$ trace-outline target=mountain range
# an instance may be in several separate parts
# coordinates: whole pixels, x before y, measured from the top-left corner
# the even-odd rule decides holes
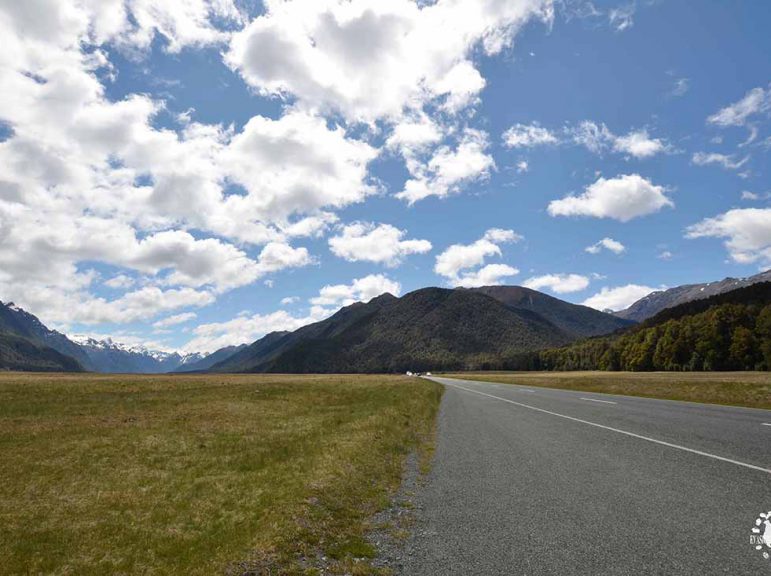
[[[584,306],[567,303],[527,288],[515,287],[490,287],[475,289],[424,288],[399,298],[386,293],[366,303],[357,303],[342,309],[328,319],[304,327],[290,333],[272,333],[224,361],[214,365],[211,371],[226,372],[397,372],[409,370],[483,368],[504,358],[528,351],[563,345],[585,336],[603,334],[628,326],[633,323]]]
[[[626,309],[613,313],[619,317],[625,319],[641,322],[656,315],[663,310],[696,300],[708,298],[720,294],[759,283],[771,281],[771,269],[759,274],[745,278],[726,278],[720,281],[697,284],[684,285],[665,290],[655,291],[639,300]]]
[[[397,297],[386,293],[366,303],[359,302],[345,307],[326,319],[291,332],[273,332],[251,344],[225,347],[210,354],[183,354],[154,351],[141,346],[126,346],[109,338],[102,340],[76,336],[70,337],[46,327],[38,318],[11,303],[0,303],[0,368],[18,370],[119,372],[132,373],[203,372],[390,372],[411,370],[487,368],[501,366],[527,352],[556,348],[590,337],[619,333],[668,309],[771,280],[771,270],[752,277],[683,286],[651,293],[620,312],[608,313],[567,302],[531,289],[517,286],[493,286],[465,289],[425,288]]]

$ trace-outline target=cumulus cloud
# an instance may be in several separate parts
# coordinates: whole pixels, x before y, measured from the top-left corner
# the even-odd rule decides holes
[[[600,310],[606,310],[619,311],[627,308],[635,302],[640,299],[657,290],[649,286],[633,284],[627,284],[627,285],[615,287],[604,287],[597,293],[585,300],[582,304]]]
[[[378,2],[371,0],[274,0],[265,3],[266,12],[234,35],[224,59],[259,95],[291,98],[295,110],[342,117],[348,125],[363,123],[386,133],[386,149],[401,155],[411,176],[397,196],[411,204],[430,196],[442,197],[459,192],[464,186],[486,178],[494,167],[485,132],[465,125],[469,116],[462,114],[475,106],[486,82],[473,61],[479,49],[492,56],[511,44],[522,25],[536,18],[549,23],[553,20],[553,0],[441,0],[429,3],[401,0]]]
[[[743,166],[748,162],[749,157],[745,157],[737,161],[733,155],[727,155],[720,153],[712,153],[698,152],[693,154],[692,161],[695,165],[702,166],[713,164],[716,164],[728,170],[737,170]]]
[[[446,0],[425,4],[404,0],[377,2],[370,0],[302,0],[280,1],[266,1],[266,12],[233,37],[226,60],[256,90],[265,95],[293,95],[304,108],[338,111],[350,120],[368,122],[401,117],[406,111],[422,109],[428,103],[437,104],[452,113],[476,99],[485,82],[471,60],[471,51],[480,44],[488,55],[497,53],[510,43],[521,26],[532,18],[552,20],[552,2],[536,0],[505,2],[498,0]]]
[[[634,156],[636,158],[647,158],[653,156],[666,150],[668,148],[663,141],[659,139],[651,138],[646,130],[633,131],[623,136],[616,137],[612,145],[616,151]]]
[[[529,125],[523,124],[515,124],[503,133],[504,144],[510,148],[529,148],[544,145],[551,145],[558,144],[560,141],[556,135],[547,129],[542,127],[537,122]]]
[[[608,237],[605,237],[596,243],[585,248],[585,251],[591,254],[599,254],[604,249],[608,250],[616,254],[621,254],[626,250],[625,246],[620,242]]]
[[[518,242],[523,238],[512,230],[500,229],[490,229],[480,239],[469,245],[456,244],[449,247],[443,252],[437,256],[434,271],[445,278],[451,286],[474,286],[499,284],[504,279],[518,274],[518,270],[507,265],[499,264],[483,266],[487,258],[491,256],[502,256],[500,244]]]
[[[367,302],[377,296],[388,293],[398,297],[401,293],[401,285],[382,274],[376,274],[357,279],[350,284],[327,285],[321,289],[318,296],[311,299],[311,303],[315,306],[330,307],[346,306],[359,301]]]
[[[674,203],[666,196],[664,187],[656,185],[638,174],[629,174],[610,179],[600,178],[586,188],[585,192],[577,196],[568,196],[560,200],[551,201],[547,209],[551,216],[588,216],[600,218],[610,218],[625,222],[635,218],[658,212],[665,207],[673,207]]]
[[[81,318],[133,318],[133,313],[116,313],[126,302],[95,299],[91,288],[96,276],[83,263],[96,262],[141,273],[143,285],[167,301],[147,308],[158,311],[169,309],[181,288],[193,288],[208,298],[283,269],[305,265],[313,261],[306,248],[292,247],[291,238],[318,235],[338,219],[332,211],[362,200],[379,190],[368,179],[368,165],[379,153],[373,146],[348,136],[346,129],[307,110],[291,109],[277,118],[253,117],[239,132],[232,127],[197,123],[189,113],[179,116],[180,129],[158,128],[155,121],[166,105],[148,95],[131,95],[111,101],[99,79],[112,71],[103,43],[139,54],[160,34],[166,51],[226,41],[244,19],[231,0],[198,0],[158,3],[145,0],[114,0],[77,2],[38,0],[34,13],[14,2],[0,5],[0,29],[5,47],[0,56],[0,121],[12,128],[0,144],[0,161],[4,168],[0,191],[0,261],[4,267],[0,285],[2,293],[50,321],[77,322]],[[103,284],[113,290],[131,290],[133,275],[125,272]]]
[[[546,275],[531,277],[522,284],[526,287],[536,290],[547,289],[558,294],[562,294],[582,291],[587,288],[590,282],[589,278],[585,276],[577,274],[548,274]]]
[[[411,204],[431,196],[444,197],[458,192],[461,186],[473,181],[479,181],[488,178],[491,170],[495,168],[494,160],[486,151],[488,147],[487,135],[482,131],[466,128],[456,147],[444,146],[437,148],[426,162],[414,161],[407,164],[412,177],[405,183],[404,189],[395,196]]]
[[[312,307],[306,315],[296,316],[282,310],[265,314],[241,315],[226,322],[208,323],[202,324],[193,329],[193,337],[184,347],[184,351],[210,353],[224,347],[253,342],[271,332],[278,331],[292,331],[306,325],[322,320],[331,314],[330,310],[317,307]]]
[[[759,262],[765,265],[771,264],[771,209],[748,208],[730,210],[713,218],[708,218],[686,229],[686,238],[702,238],[706,237],[725,238],[725,246],[731,258],[738,263],[745,264]]]
[[[338,235],[329,239],[330,250],[336,255],[348,261],[366,261],[384,264],[391,267],[399,265],[405,256],[412,254],[426,253],[432,249],[431,243],[427,240],[415,239],[404,239],[406,232],[388,224],[380,224],[357,222],[343,227]]]

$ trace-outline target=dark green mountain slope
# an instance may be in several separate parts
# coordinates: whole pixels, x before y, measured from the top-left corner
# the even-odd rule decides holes
[[[76,359],[79,365],[89,369],[93,368],[88,356],[80,346],[59,332],[49,329],[35,316],[18,307],[11,302],[6,304],[0,302],[0,333],[15,335],[26,339],[39,346],[52,348],[61,354]]]
[[[771,370],[771,282],[765,282],[665,309],[640,325],[616,335],[585,340],[564,348],[548,350],[535,354],[521,356],[521,368],[556,370],[620,370],[643,371],[664,370],[668,371],[691,370]]]
[[[75,360],[58,352],[52,348],[38,344],[22,337],[2,332],[0,336],[0,370],[10,370],[44,372],[53,371],[80,372],[85,369]]]
[[[585,306],[573,304],[528,288],[517,286],[488,286],[470,289],[473,291],[482,293],[492,297],[512,308],[529,310],[538,314],[568,334],[578,337],[587,337],[608,334],[620,329],[635,325],[634,321],[622,319],[613,315]]]
[[[574,338],[531,310],[511,308],[491,297],[474,291],[427,288],[396,298],[388,293],[367,303],[357,303],[342,309],[330,318],[288,334],[269,335],[225,362],[213,367],[217,371],[282,372],[398,372],[410,370],[482,368],[523,351],[564,344]]]

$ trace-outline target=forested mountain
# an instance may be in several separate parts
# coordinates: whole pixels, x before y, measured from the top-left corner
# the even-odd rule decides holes
[[[51,348],[61,354],[75,359],[79,365],[88,369],[92,369],[88,357],[78,344],[72,341],[62,333],[49,329],[36,317],[11,302],[5,304],[0,301],[0,333],[14,335],[27,339],[38,347],[46,347]]]
[[[520,356],[520,361],[511,367],[527,369],[564,370],[622,370],[641,371],[664,370],[668,371],[731,370],[771,370],[771,282],[764,282],[704,299],[689,302],[663,311],[639,325],[619,334],[585,340],[566,347]]]
[[[604,323],[606,333],[629,323],[605,314],[557,300],[526,289],[506,291],[492,290],[497,297],[485,293],[486,289],[480,290],[425,288],[398,298],[386,293],[367,303],[357,303],[342,309],[330,318],[290,333],[272,333],[214,367],[213,371],[240,372],[389,372],[410,370],[467,369],[490,367],[526,351],[568,343],[576,339],[581,329],[577,325],[582,314],[593,320],[585,330],[596,333]],[[551,315],[550,320],[538,312],[538,308]]]
[[[759,274],[745,278],[726,278],[720,281],[698,284],[684,285],[665,290],[653,292],[639,300],[626,309],[615,313],[617,317],[641,322],[656,315],[663,310],[692,301],[706,298],[759,283],[771,281],[771,269]]]
[[[80,372],[85,370],[81,364],[71,357],[62,354],[50,347],[39,344],[23,337],[8,333],[0,333],[0,370],[10,370],[44,372],[56,371],[67,372]]]
[[[546,319],[565,332],[575,336],[584,337],[608,334],[622,328],[628,327],[636,323],[589,307],[566,302],[538,291],[519,286],[487,286],[469,290],[482,293],[492,297],[509,307],[532,311]]]

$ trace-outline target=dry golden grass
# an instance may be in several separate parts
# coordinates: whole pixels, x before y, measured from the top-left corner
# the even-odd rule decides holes
[[[444,376],[484,381],[576,390],[591,392],[626,395],[771,409],[771,373],[765,372],[612,372],[587,371],[583,372],[476,372],[444,374]]]
[[[442,389],[424,380],[384,376],[264,376],[236,375],[141,376],[10,374],[0,374],[0,574],[104,575],[109,574],[315,574],[322,555],[332,573],[374,574],[365,559],[375,553],[365,539],[368,518],[388,501],[388,494],[398,486],[405,456],[410,450],[428,448]]]

